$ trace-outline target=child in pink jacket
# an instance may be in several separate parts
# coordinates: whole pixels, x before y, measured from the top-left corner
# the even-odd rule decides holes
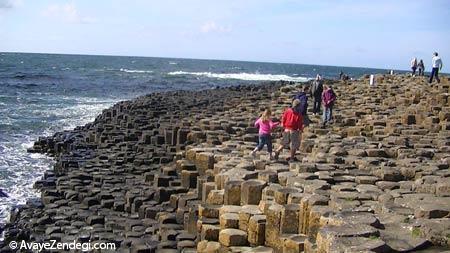
[[[278,126],[280,122],[273,122],[270,118],[272,114],[270,109],[266,109],[262,114],[260,118],[255,122],[255,127],[259,127],[259,139],[257,147],[251,152],[251,156],[255,156],[257,151],[261,151],[265,144],[266,146],[267,144],[267,148],[269,155],[269,159],[273,160],[272,151],[272,145],[271,130]]]

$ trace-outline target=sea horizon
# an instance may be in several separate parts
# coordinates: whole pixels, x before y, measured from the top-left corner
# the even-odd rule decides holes
[[[273,64],[288,64],[293,65],[316,66],[327,67],[350,68],[356,68],[363,69],[374,70],[378,71],[383,70],[387,73],[392,70],[396,73],[410,72],[410,69],[404,68],[405,69],[397,68],[392,68],[369,66],[347,66],[341,65],[319,64],[304,63],[294,62],[289,62],[267,61],[252,60],[234,59],[204,58],[187,57],[157,56],[134,55],[106,54],[100,54],[78,53],[59,53],[37,52],[32,52],[10,51],[0,51],[0,54],[28,54],[47,55],[51,55],[84,56],[88,56],[111,57],[123,57],[146,58],[174,59],[183,60],[191,60],[214,61],[224,61],[235,62],[250,63]],[[375,72],[372,74],[385,74]],[[408,63],[408,59],[406,59],[405,63]],[[440,72],[443,74],[447,74],[449,73]]]

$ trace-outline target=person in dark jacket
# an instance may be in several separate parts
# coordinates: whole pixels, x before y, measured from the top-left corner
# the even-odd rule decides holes
[[[425,68],[422,58],[419,62],[417,67],[418,67],[419,76],[424,76],[424,72]]]
[[[298,111],[303,117],[303,124],[304,126],[308,126],[310,122],[308,115],[307,116],[308,100],[309,87],[308,85],[304,85],[302,91],[300,92],[295,96],[294,96],[293,100],[297,99],[301,102],[300,103],[296,108]]]
[[[320,75],[318,74],[312,84],[311,89],[311,96],[313,99],[313,115],[317,115],[318,113],[320,116],[320,110],[322,99],[323,85],[323,81]]]

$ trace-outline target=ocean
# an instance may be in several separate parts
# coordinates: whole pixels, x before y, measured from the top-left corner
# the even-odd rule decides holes
[[[34,182],[41,177],[45,170],[51,169],[53,162],[51,158],[41,154],[31,154],[26,151],[39,136],[48,136],[58,131],[70,129],[90,122],[103,110],[119,101],[131,99],[149,93],[176,90],[197,90],[244,84],[257,84],[266,81],[284,80],[298,82],[306,82],[319,73],[326,78],[337,78],[341,70],[352,77],[358,77],[364,74],[388,72],[387,70],[377,69],[291,64],[230,61],[139,57],[70,55],[14,53],[0,53],[0,188],[9,196],[0,198],[0,225],[7,221],[11,207],[25,203],[28,198],[38,197],[39,193],[33,189]]]

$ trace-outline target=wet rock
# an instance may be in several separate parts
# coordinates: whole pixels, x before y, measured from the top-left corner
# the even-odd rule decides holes
[[[130,251],[132,253],[143,253],[156,252],[156,245],[149,244],[145,244],[143,243],[141,244],[133,244]]]
[[[7,193],[5,192],[3,191],[5,190],[0,189],[0,197],[3,198],[8,198],[9,197]]]

